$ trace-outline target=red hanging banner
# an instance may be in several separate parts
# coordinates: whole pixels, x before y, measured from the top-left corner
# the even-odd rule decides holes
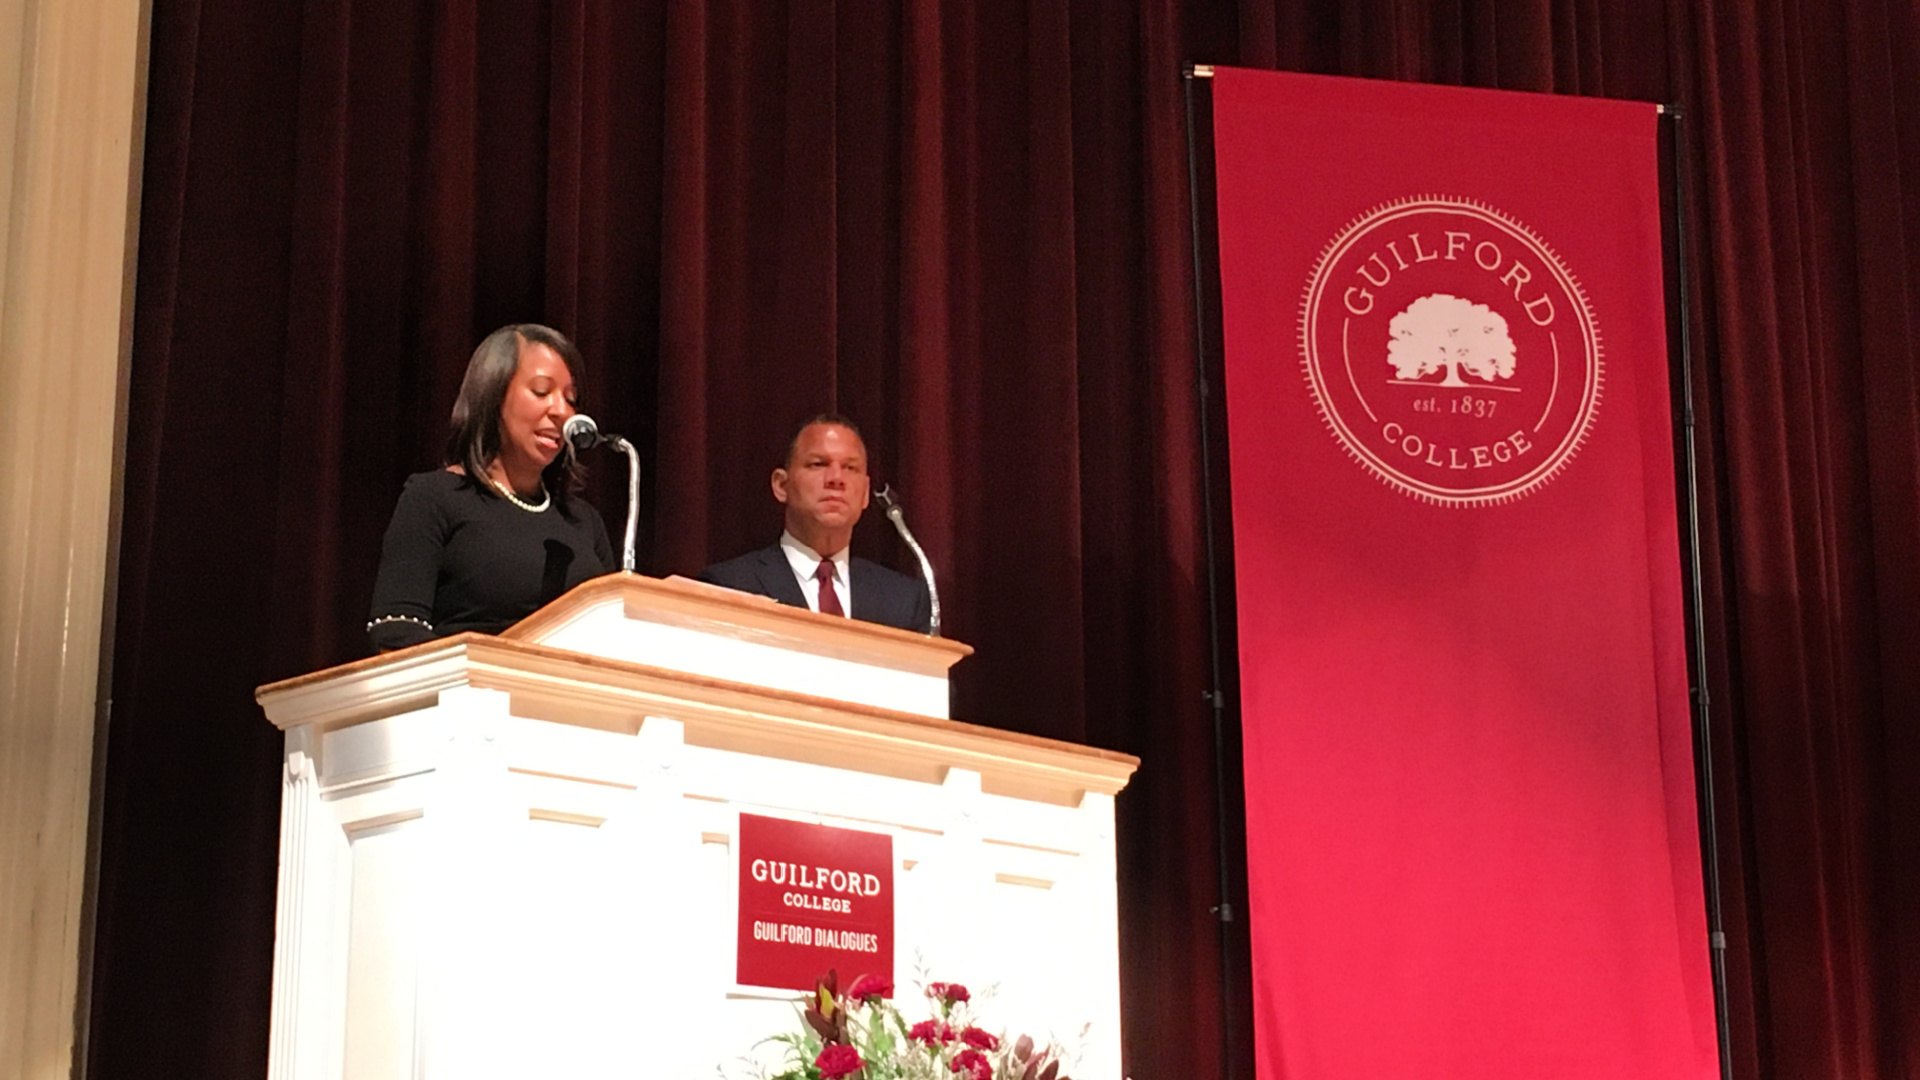
[[[1664,316],[1654,105],[1216,68],[1213,90],[1243,721],[1258,1074],[1264,1080],[1341,1080],[1378,1076],[1538,1079],[1715,1077],[1717,1060],[1693,790]]]

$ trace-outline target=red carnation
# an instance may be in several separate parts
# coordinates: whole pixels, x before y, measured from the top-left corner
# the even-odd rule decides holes
[[[969,1049],[961,1052],[954,1057],[951,1067],[954,1072],[962,1074],[970,1080],[992,1080],[992,1066],[989,1060],[977,1050]]]
[[[825,1047],[815,1059],[814,1064],[824,1080],[838,1080],[863,1068],[865,1064],[854,1047],[842,1044],[833,1044]]]
[[[855,1004],[862,1004],[872,999],[891,997],[894,988],[890,980],[882,976],[870,975],[861,975],[853,984],[847,994],[848,999]]]
[[[950,1042],[954,1037],[953,1029],[948,1025],[938,1020],[929,1019],[914,1024],[909,1031],[909,1038],[930,1046]]]
[[[929,985],[926,992],[929,998],[942,1001],[949,1005],[970,1001],[970,993],[964,985],[956,983],[935,982]]]
[[[990,1052],[998,1049],[999,1041],[995,1036],[976,1027],[969,1026],[961,1034],[961,1038],[966,1044],[976,1049]]]

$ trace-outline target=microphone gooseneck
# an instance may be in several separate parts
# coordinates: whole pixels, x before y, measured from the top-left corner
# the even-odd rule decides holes
[[[932,565],[927,555],[906,524],[903,507],[889,484],[882,487],[875,497],[880,501],[885,513],[916,558],[928,588],[930,604],[929,636],[941,637],[941,608]]]
[[[636,559],[635,548],[641,476],[641,464],[636,450],[630,442],[621,436],[613,435],[603,439],[614,447],[624,452],[629,462],[628,511],[623,542],[623,570],[630,573],[636,570]]]
[[[585,414],[576,413],[565,422],[562,430],[570,453],[580,453],[604,442],[625,453],[629,466],[628,507],[622,556],[622,570],[633,573],[636,568],[636,555],[635,548],[641,475],[641,466],[637,452],[629,441],[618,435],[603,435],[594,420]]]

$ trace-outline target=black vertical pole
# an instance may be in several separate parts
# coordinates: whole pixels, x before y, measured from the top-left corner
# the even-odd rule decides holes
[[[1198,406],[1210,657],[1210,687],[1205,697],[1211,709],[1216,813],[1217,873],[1218,904],[1212,909],[1218,921],[1222,1015],[1222,1059],[1224,1080],[1234,1080],[1236,1056],[1230,926],[1234,919],[1231,894],[1226,757],[1224,741],[1225,694],[1223,689],[1218,585],[1216,568],[1210,426],[1210,390],[1204,332],[1206,319],[1201,232],[1202,228],[1195,118],[1194,84],[1196,77],[1211,77],[1210,69],[1187,65],[1183,71],[1193,264],[1195,359]]]
[[[1673,165],[1673,225],[1676,241],[1682,438],[1685,472],[1686,549],[1688,576],[1687,604],[1692,660],[1690,675],[1696,791],[1721,1080],[1732,1080],[1725,935],[1722,912],[1713,776],[1709,693],[1707,677],[1695,408],[1693,387],[1691,303],[1686,222],[1688,159],[1681,108],[1675,103],[1664,108]]]

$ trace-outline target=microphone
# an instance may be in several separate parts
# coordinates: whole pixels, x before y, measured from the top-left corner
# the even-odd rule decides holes
[[[600,443],[603,439],[594,420],[585,414],[577,413],[566,421],[563,427],[563,435],[574,452],[582,452]]]
[[[941,636],[941,608],[934,574],[930,560],[906,524],[903,507],[889,484],[884,486],[875,496],[883,507],[885,514],[916,557],[929,592],[930,606],[930,621],[929,636],[937,637]]]
[[[629,464],[628,507],[623,546],[623,570],[630,573],[636,570],[635,542],[637,529],[641,467],[637,452],[629,441],[618,435],[603,435],[592,418],[584,414],[577,413],[565,422],[563,431],[570,453],[582,452],[602,443],[624,452]]]

